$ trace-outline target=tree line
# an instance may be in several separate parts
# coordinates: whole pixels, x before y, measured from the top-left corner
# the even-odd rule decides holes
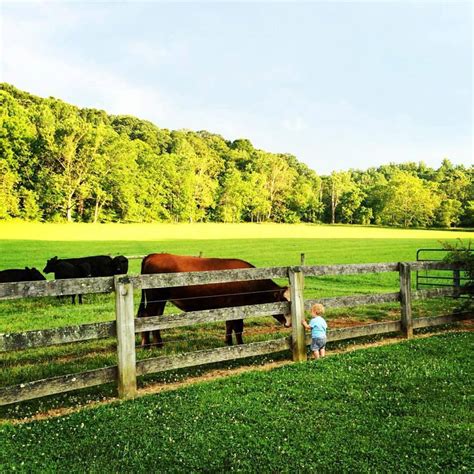
[[[321,176],[290,154],[269,153],[255,148],[248,139],[229,140],[206,131],[168,130],[132,116],[110,115],[101,110],[76,107],[54,98],[40,98],[6,84],[0,84],[0,219],[18,218],[51,222],[69,221],[88,222],[190,222],[206,221],[223,222],[314,222],[393,225],[408,227],[474,226],[474,168],[453,164],[446,158],[437,170],[420,163],[390,164],[364,170],[350,170]]]

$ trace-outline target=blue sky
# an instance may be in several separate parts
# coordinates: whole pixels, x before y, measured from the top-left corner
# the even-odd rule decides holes
[[[422,161],[436,168],[445,156],[455,163],[472,164],[473,108],[473,7],[471,2],[448,1],[350,2],[187,2],[30,2],[12,3],[3,1],[1,10],[0,80],[41,96],[54,96],[77,105],[104,109],[109,113],[138,115],[164,128],[206,130],[220,134],[227,139],[249,138],[256,147],[270,151],[291,153],[321,174],[352,168],[364,169],[389,162]]]

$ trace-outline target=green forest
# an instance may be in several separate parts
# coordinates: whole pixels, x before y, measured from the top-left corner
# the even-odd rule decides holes
[[[40,98],[4,83],[0,85],[0,220],[16,218],[49,222],[287,222],[370,224],[409,227],[474,227],[474,168],[452,164],[446,157],[437,170],[422,163],[389,164],[363,170],[349,170],[321,176],[290,154],[271,153],[256,149],[248,139],[229,140],[207,131],[169,130],[132,116],[108,114],[101,110],[77,107],[55,98]]]

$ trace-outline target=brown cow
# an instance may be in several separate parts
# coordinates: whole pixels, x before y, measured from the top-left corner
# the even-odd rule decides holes
[[[180,309],[184,311],[194,311],[239,306],[289,301],[289,292],[287,287],[281,287],[270,279],[234,282],[143,290],[137,317],[142,317],[162,315],[167,301],[171,302]],[[209,271],[249,268],[255,268],[250,263],[237,259],[207,258],[163,254],[150,254],[143,259],[141,273],[146,274]],[[232,332],[234,332],[238,344],[242,344],[243,320],[226,321],[226,331],[225,340],[228,345],[232,345]],[[153,332],[153,343],[160,347],[163,345],[159,329]],[[275,319],[287,327],[291,326],[284,314],[274,314]],[[142,347],[150,345],[149,332],[142,332]]]

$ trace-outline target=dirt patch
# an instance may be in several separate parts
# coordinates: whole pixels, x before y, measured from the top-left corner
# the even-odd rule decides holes
[[[334,318],[336,319],[332,319],[328,320],[328,323],[331,329],[343,328],[346,327],[363,326],[371,323],[372,322],[362,321],[358,321],[347,318]]]

